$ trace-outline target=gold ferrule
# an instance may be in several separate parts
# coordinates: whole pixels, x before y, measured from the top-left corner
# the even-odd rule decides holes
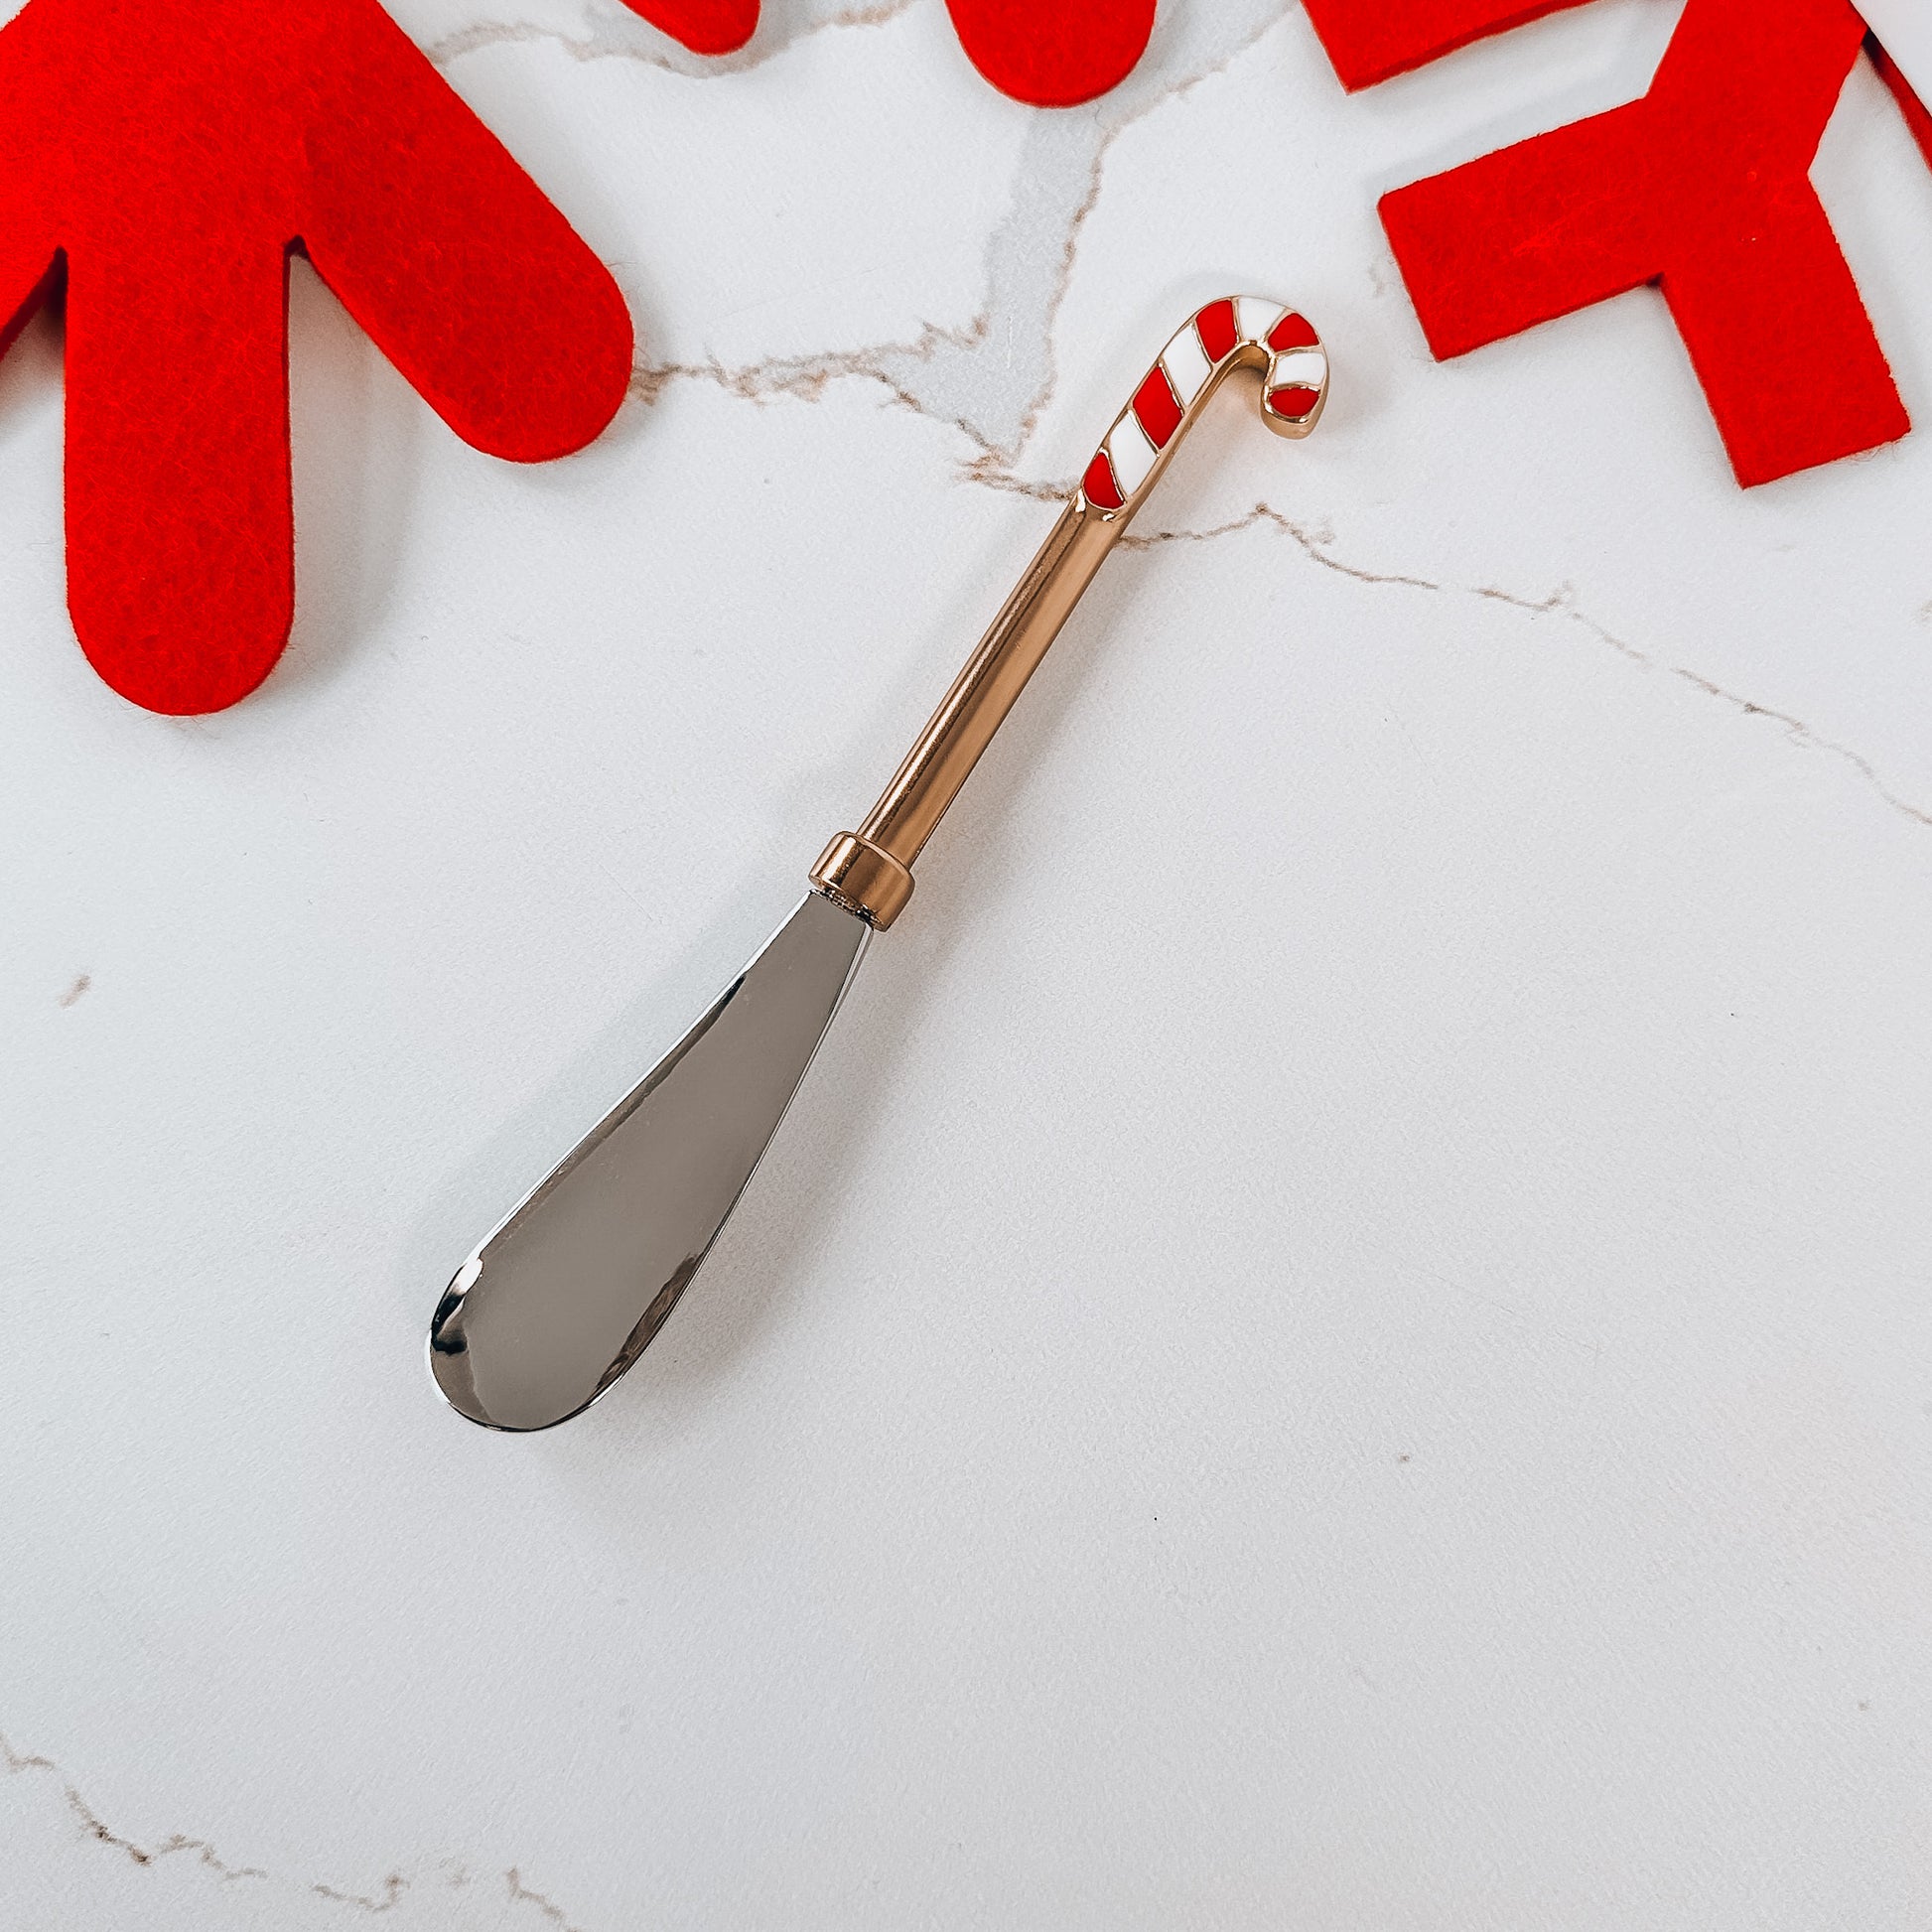
[[[882,931],[891,925],[909,900],[915,885],[908,867],[858,834],[842,833],[830,844],[811,874],[811,883],[820,891]]]

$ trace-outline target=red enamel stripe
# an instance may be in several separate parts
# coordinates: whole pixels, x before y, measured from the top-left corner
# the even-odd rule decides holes
[[[1124,500],[1107,454],[1104,450],[1095,456],[1085,475],[1083,488],[1090,503],[1102,509],[1115,510],[1124,507]]]
[[[1290,312],[1277,326],[1268,339],[1268,346],[1277,353],[1299,348],[1319,346],[1319,338],[1308,321],[1298,313]]]
[[[1165,448],[1180,425],[1183,412],[1163,369],[1158,364],[1135,395],[1132,406],[1133,412],[1156,450]]]
[[[1271,407],[1279,414],[1291,418],[1299,418],[1311,412],[1319,399],[1318,392],[1312,388],[1297,386],[1279,389],[1272,392],[1269,399]]]
[[[1239,342],[1234,302],[1230,299],[1217,302],[1202,310],[1196,318],[1195,327],[1204,351],[1210,363],[1217,365],[1231,354]]]

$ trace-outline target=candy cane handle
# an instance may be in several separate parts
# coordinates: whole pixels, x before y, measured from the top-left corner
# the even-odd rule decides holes
[[[843,833],[830,844],[811,875],[813,887],[882,930],[893,923],[911,897],[913,863],[1106,558],[1150,493],[1183,436],[1227,374],[1245,366],[1263,371],[1262,418],[1276,433],[1297,439],[1310,433],[1320,416],[1327,392],[1327,360],[1316,334],[1300,314],[1276,302],[1241,296],[1208,304],[1177,331],[1097,453],[1071,502],[874,810],[856,833]]]

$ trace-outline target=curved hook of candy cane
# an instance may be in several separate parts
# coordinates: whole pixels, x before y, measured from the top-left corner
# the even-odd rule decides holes
[[[1297,310],[1264,297],[1228,297],[1201,308],[1174,336],[1096,454],[1084,476],[1079,501],[1109,521],[1130,519],[1145,500],[1181,440],[1220,383],[1237,367],[1262,369],[1261,414],[1269,428],[1288,438],[1306,437],[1317,423],[1327,397],[1328,361],[1316,332]]]

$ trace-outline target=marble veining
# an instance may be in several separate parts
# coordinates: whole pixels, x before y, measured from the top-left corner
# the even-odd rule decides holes
[[[1642,89],[1675,9],[1603,0],[1350,99],[1289,0],[1169,0],[1142,71],[1087,110],[1025,111],[973,75],[935,0],[777,0],[744,55],[698,62],[610,0],[408,0],[397,16],[614,263],[644,329],[630,406],[599,448],[527,473],[457,448],[305,273],[294,291],[301,609],[290,658],[256,700],[202,722],[138,716],[92,682],[60,614],[58,333],[37,322],[0,368],[0,710],[10,1231],[0,1248],[1,1511],[0,1921],[52,1928],[532,1928],[1255,1925],[1905,1932],[1921,1923],[1932,1485],[1926,1439],[1932,800],[1931,440],[1739,493],[1656,297],[1642,293],[1447,366],[1430,361],[1372,215],[1382,189]],[[480,1442],[435,1405],[418,1358],[427,1309],[474,1234],[615,1097],[769,921],[918,721],[1174,321],[1233,285],[1280,290],[1317,323],[1336,365],[1330,415],[1306,447],[1204,424],[957,811],[749,1210],[643,1365],[567,1441]],[[1874,79],[1860,72],[1815,171],[1911,409],[1932,421],[1932,181]]]

